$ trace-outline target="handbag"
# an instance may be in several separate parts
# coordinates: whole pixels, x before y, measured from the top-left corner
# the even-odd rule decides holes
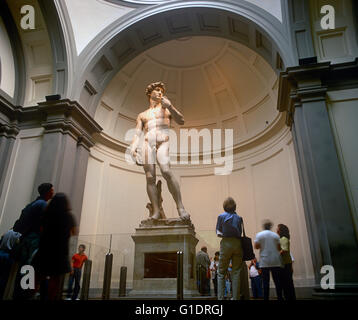
[[[211,271],[209,267],[207,270],[207,271],[206,275],[207,279],[211,279]]]
[[[243,261],[250,261],[254,259],[255,257],[255,255],[253,249],[252,242],[251,238],[247,237],[245,233],[244,225],[242,217],[241,218],[241,223],[243,231],[243,237],[241,237],[242,248],[243,252]]]

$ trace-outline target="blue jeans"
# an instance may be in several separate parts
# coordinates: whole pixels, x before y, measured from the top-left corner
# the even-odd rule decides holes
[[[251,285],[253,296],[253,298],[261,298],[263,297],[262,288],[262,280],[260,275],[255,277],[250,278],[251,280]]]
[[[81,270],[80,268],[79,268],[73,268],[73,274],[69,276],[68,291],[67,296],[68,298],[72,298],[72,300],[76,300],[78,296],[78,294],[80,290]],[[75,282],[75,285],[73,293],[71,297],[73,282]]]

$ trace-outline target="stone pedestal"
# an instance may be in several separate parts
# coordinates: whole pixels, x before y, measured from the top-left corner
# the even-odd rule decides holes
[[[132,237],[135,243],[135,250],[133,280],[133,289],[129,295],[134,296],[175,296],[177,285],[176,272],[177,264],[176,255],[177,251],[183,251],[184,291],[184,295],[190,296],[197,295],[195,265],[196,245],[199,241],[195,236],[194,226],[190,221],[186,222],[179,219],[162,219],[158,220],[143,220]]]

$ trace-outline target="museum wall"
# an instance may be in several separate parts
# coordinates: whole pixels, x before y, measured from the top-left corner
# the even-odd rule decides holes
[[[26,204],[32,201],[32,195],[36,171],[37,169],[42,143],[43,128],[38,128],[34,129],[25,129],[20,131],[17,137],[11,156],[10,162],[5,179],[4,189],[1,191],[0,204],[0,234],[4,233],[11,228],[20,215],[22,210]]]
[[[65,0],[66,7],[71,24],[76,45],[77,54],[79,55],[92,39],[106,27],[116,20],[120,19],[120,17],[134,10],[133,8],[114,4],[103,0],[86,0],[86,5],[83,6],[83,0]],[[88,17],[96,17],[96,19],[90,18]]]
[[[352,10],[352,0],[332,0],[328,1],[316,0],[310,1],[310,3],[312,34],[315,51],[319,62],[330,61],[333,63],[340,63],[354,60],[358,55],[358,47],[356,39],[356,30],[353,19]],[[331,5],[335,10],[335,28],[332,30],[323,30],[321,26],[321,20],[323,16],[320,12],[323,5]]]
[[[62,11],[66,11],[64,15],[69,18],[76,47],[77,55],[79,55],[94,38],[109,25],[128,14],[135,11],[140,12],[143,7],[143,5],[133,6],[133,2],[128,3],[109,0],[86,0],[86,6],[83,6],[82,0],[64,0],[65,6],[61,5]],[[272,0],[268,2],[263,2],[259,0],[248,0],[244,2],[249,2],[261,8],[281,22],[283,18],[282,15],[281,0]],[[99,17],[99,19],[90,19],[87,17],[92,17],[94,16]],[[170,1],[158,1],[158,3],[166,3]]]
[[[180,184],[183,202],[193,221],[199,241],[197,249],[206,244],[211,257],[219,248],[219,240],[215,233],[216,218],[222,211],[222,201],[229,195],[234,197],[238,204],[238,213],[244,217],[247,235],[255,239],[255,234],[261,230],[261,221],[266,218],[272,219],[275,224],[282,223],[289,225],[292,237],[292,251],[295,261],[295,281],[298,286],[308,286],[312,284],[313,272],[296,164],[291,135],[288,128],[283,127],[280,131],[264,143],[244,152],[235,155],[233,172],[228,175],[215,175],[213,166],[176,165],[171,167]],[[128,280],[132,279],[132,270],[134,245],[131,236],[140,222],[148,217],[148,212],[145,207],[148,201],[145,184],[145,177],[141,167],[130,165],[125,162],[123,154],[98,143],[91,151],[88,167],[81,220],[79,242],[84,242],[89,246],[95,260],[99,259],[94,266],[94,276],[101,282],[100,274],[103,267],[104,255],[110,244],[115,257],[116,270],[125,262],[128,268]],[[176,207],[164,182],[163,184],[163,207],[168,218],[177,217]],[[115,271],[113,277],[113,284],[117,284],[119,273]],[[158,178],[163,180],[158,171]],[[99,283],[94,280],[93,286]]]
[[[14,97],[15,87],[15,65],[10,40],[3,21],[0,16],[0,89],[7,93],[10,97]]]
[[[347,90],[332,91],[328,92],[328,99],[327,103],[331,122],[332,129],[335,139],[337,151],[339,158],[342,172],[345,182],[346,191],[348,195],[355,225],[356,234],[358,235],[358,169],[357,165],[358,153],[358,143],[357,139],[358,135],[358,128],[356,122],[358,118],[358,110],[357,106],[358,102],[358,89],[351,89]]]
[[[26,77],[26,85],[25,100],[23,106],[28,107],[45,100],[45,96],[53,93],[52,83],[53,71],[51,44],[48,34],[46,25],[42,16],[41,10],[37,1],[35,0],[28,1],[20,0],[15,0],[13,1],[7,1],[10,10],[17,27],[21,40],[24,54],[26,69],[26,75],[20,73],[19,77]],[[24,30],[20,27],[21,15],[21,7],[24,5],[32,5],[35,10],[35,29],[30,29]]]

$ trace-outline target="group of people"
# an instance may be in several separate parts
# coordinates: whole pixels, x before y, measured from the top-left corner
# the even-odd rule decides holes
[[[10,273],[15,271],[16,275],[13,295],[13,299],[31,298],[38,291],[42,300],[61,300],[65,275],[70,274],[67,298],[73,300],[77,299],[80,287],[81,271],[83,265],[87,258],[84,245],[79,245],[78,252],[69,259],[69,241],[70,237],[77,234],[76,222],[71,212],[70,203],[66,195],[62,193],[55,193],[51,183],[43,183],[38,188],[39,195],[37,199],[27,205],[14,225],[0,240],[0,299],[3,297]],[[232,300],[249,299],[248,279],[250,275],[253,298],[260,298],[269,299],[269,286],[271,273],[275,286],[278,300],[296,300],[293,278],[292,257],[290,253],[290,235],[288,227],[283,224],[278,224],[276,233],[271,231],[273,225],[271,221],[264,221],[263,230],[257,234],[254,243],[255,248],[260,250],[259,263],[254,258],[248,267],[243,259],[242,236],[242,219],[236,212],[236,202],[230,197],[223,202],[224,212],[217,217],[216,233],[221,238],[220,249],[211,260],[204,245],[196,256],[198,286],[199,292],[203,295],[210,295],[210,279],[213,283],[214,291],[220,301],[226,298],[231,290]],[[35,290],[23,290],[21,286],[21,280],[23,276],[20,271],[23,265],[32,265],[35,271]],[[76,288],[72,294],[73,281]]]
[[[68,289],[68,298],[77,299],[79,288],[82,267],[87,258],[84,252],[85,246],[80,244],[78,254],[73,255],[70,261],[69,256],[69,243],[70,237],[78,233],[75,219],[71,212],[70,201],[64,193],[55,193],[52,183],[43,183],[38,188],[39,196],[23,209],[19,218],[11,229],[2,236],[0,243],[0,300],[3,296],[11,273],[16,274],[13,289],[12,299],[32,299],[38,292],[42,300],[61,300],[65,275],[70,274]],[[35,272],[35,288],[24,290],[21,283],[22,276],[21,267],[26,265],[32,266]],[[73,282],[75,282],[75,289],[72,295]]]
[[[197,275],[199,292],[203,295],[210,294],[210,279],[213,281],[214,291],[220,301],[228,297],[228,291],[231,291],[233,300],[243,299],[248,296],[248,278],[250,278],[253,298],[262,298],[267,301],[270,295],[269,288],[271,273],[275,287],[278,300],[295,300],[296,298],[293,279],[292,256],[290,252],[290,235],[288,227],[283,224],[278,224],[276,233],[271,231],[273,223],[267,219],[263,224],[263,230],[257,234],[254,243],[255,249],[260,249],[259,262],[254,258],[247,267],[243,257],[243,250],[241,241],[242,235],[242,219],[236,212],[236,202],[230,197],[223,202],[224,213],[218,216],[216,228],[217,235],[222,238],[220,244],[220,251],[217,251],[211,262],[205,246],[198,252],[196,261],[197,265]]]
[[[278,300],[295,300],[296,298],[293,278],[292,257],[290,251],[290,235],[288,227],[283,224],[278,224],[276,232],[271,231],[273,224],[271,221],[267,220],[263,224],[263,230],[256,235],[255,244],[255,248],[260,250],[259,270],[261,270],[263,285],[263,293],[265,301],[269,299],[269,294],[270,272],[272,276],[275,286]]]
[[[215,296],[218,296],[218,279],[219,261],[220,253],[219,251],[215,252],[214,257],[210,259],[207,251],[207,247],[203,246],[197,254],[196,258],[197,274],[197,285],[200,295],[205,296],[210,296],[211,292],[210,287],[211,287],[210,282],[212,282]],[[240,299],[247,300],[250,298],[249,291],[248,274],[245,269],[243,266],[246,265],[244,261],[242,262],[243,271],[240,275],[241,286],[240,295]],[[225,274],[224,295],[224,299],[229,299],[233,296],[232,283],[232,264],[231,261]]]

